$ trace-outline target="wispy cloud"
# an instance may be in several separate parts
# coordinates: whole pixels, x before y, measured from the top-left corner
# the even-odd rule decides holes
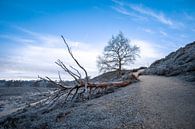
[[[167,36],[167,33],[163,31],[160,31],[158,32],[164,36]]]
[[[121,1],[117,0],[112,0],[112,2],[117,4],[121,6],[124,6],[126,4]]]
[[[183,13],[183,14],[185,18],[186,19],[190,21],[195,21],[195,17],[191,15],[186,12]]]
[[[116,11],[122,14],[136,17],[139,17],[152,18],[157,21],[163,24],[171,26],[175,24],[174,23],[170,18],[166,17],[164,13],[162,12],[158,12],[151,9],[140,4],[139,5],[128,3],[123,2],[121,1],[113,0],[113,2],[118,6],[114,8]],[[125,11],[125,7],[129,9],[128,10],[126,9]]]
[[[143,5],[138,5],[128,4],[130,8],[137,12],[139,12],[141,14],[151,17],[164,24],[172,26],[170,25],[174,25],[173,24],[172,20],[171,20],[168,18],[161,12],[158,13],[149,8],[145,7],[141,6]]]
[[[180,37],[183,38],[188,38],[188,36],[184,34],[181,34]]]
[[[146,20],[147,20],[147,18],[136,14],[137,13],[131,12],[129,11],[124,8],[125,7],[119,6],[112,6],[112,10],[113,9],[119,13],[123,14],[124,15],[132,17],[136,20],[143,20],[141,21]]]
[[[127,10],[122,7],[119,6],[117,7],[112,6],[113,9],[118,12],[122,14],[130,16],[134,16],[135,15],[131,15],[133,14],[127,11]]]
[[[22,43],[33,43],[36,41],[32,39],[31,39],[18,36],[5,34],[1,34],[0,37],[2,39],[10,40],[15,42]]]
[[[142,30],[147,33],[154,34],[152,33],[156,33],[152,30],[147,28],[143,28]]]

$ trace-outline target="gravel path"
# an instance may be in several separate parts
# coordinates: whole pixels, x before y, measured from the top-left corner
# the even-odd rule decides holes
[[[138,98],[142,103],[140,109],[141,114],[144,119],[144,127],[147,128],[151,128],[156,129],[154,128],[162,129],[160,128],[171,129],[194,129],[195,127],[195,83],[191,83],[182,81],[177,78],[170,77],[148,76],[142,76],[141,79],[140,77],[141,81],[139,84],[134,84],[140,87],[139,94],[140,99]]]
[[[140,82],[133,84],[121,89],[115,93],[106,95],[97,99],[92,100],[78,107],[72,108],[71,113],[67,115],[65,121],[61,123],[63,123],[65,127],[72,128],[87,128],[85,129],[94,128],[102,129],[109,128],[113,128],[117,129],[122,128],[136,128],[161,129],[191,129],[195,128],[195,87],[192,83],[184,82],[176,78],[171,77],[149,76],[140,76]]]

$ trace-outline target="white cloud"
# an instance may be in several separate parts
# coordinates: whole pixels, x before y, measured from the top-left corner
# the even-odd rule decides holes
[[[140,53],[141,51],[140,56],[143,58],[158,58],[162,57],[162,56],[161,52],[158,51],[159,47],[160,46],[153,44],[155,43],[150,43],[150,42],[137,39],[133,39],[132,41],[131,39],[131,43],[138,46],[139,48],[140,46]]]
[[[78,67],[77,66],[66,51],[66,49],[61,48],[57,48],[51,47],[53,48],[48,48],[43,46],[39,47],[40,46],[28,46],[17,50],[18,52],[7,60],[7,65],[1,68],[0,69],[6,69],[6,72],[11,74],[8,75],[11,79],[14,71],[15,74],[22,74],[24,75],[23,79],[27,78],[25,76],[30,76],[31,74],[31,78],[36,79],[37,75],[44,76],[51,76],[52,78],[56,78],[57,76],[57,70],[62,70],[54,63],[57,59],[61,59],[68,67],[70,65],[74,67]],[[86,68],[90,75],[95,76],[93,75],[97,74],[96,67],[96,57],[100,54],[96,49],[91,47],[92,48],[87,51],[83,49],[82,49],[74,51],[74,48],[73,51],[74,55],[82,65]],[[70,79],[67,75],[65,79]]]
[[[150,42],[137,39],[133,39],[132,41],[131,39],[131,44],[135,45],[139,47],[140,47],[140,58],[138,58],[132,66],[132,67],[136,68],[142,66],[148,66],[156,60],[162,58],[165,54],[161,52],[160,48],[161,49],[158,45],[157,45],[153,43]]]
[[[70,65],[74,67],[77,67],[73,60],[71,59],[63,42],[63,41],[60,36],[47,35],[41,34],[37,34],[37,32],[34,36],[34,32],[30,33],[32,37],[33,43],[28,43],[21,47],[22,48],[17,48],[13,51],[11,55],[7,55],[6,59],[4,59],[0,60],[0,62],[1,66],[0,71],[2,71],[0,75],[1,79],[37,79],[37,75],[44,76],[49,76],[55,79],[57,79],[57,70],[62,70],[54,63],[57,59],[61,59],[68,66]],[[98,46],[94,46],[86,43],[84,43],[73,41],[67,39],[67,41],[71,48],[75,56],[81,64],[82,65],[86,68],[89,73],[89,75],[93,76],[97,75],[98,72],[96,66],[96,59],[99,54],[101,54],[101,49],[98,48]],[[21,38],[20,42],[24,43],[27,41],[22,39]],[[67,75],[66,74],[65,79],[69,79],[71,78]],[[17,38],[16,42],[18,42],[20,38]],[[6,64],[4,65],[1,64]]]

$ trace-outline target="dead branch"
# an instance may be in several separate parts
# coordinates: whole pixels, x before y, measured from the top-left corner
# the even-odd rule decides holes
[[[80,76],[76,74],[67,68],[65,64],[64,66],[64,63],[60,60],[58,59],[55,63],[60,66],[63,70],[73,77],[75,81],[79,84],[80,82],[79,77],[80,79]]]
[[[82,77],[80,72],[75,68],[71,66],[69,67],[76,71],[79,76],[78,76],[81,80]]]
[[[85,85],[85,90],[89,81],[88,78],[88,74],[84,67],[80,65],[80,64],[77,60],[73,55],[73,53],[72,53],[70,48],[63,36],[61,36],[67,48],[69,53],[72,58],[76,63],[84,72],[86,77],[85,78],[86,82],[85,83],[86,87]]]
[[[65,90],[63,89],[68,89],[70,88],[66,86],[58,83],[54,81],[48,77],[47,76],[44,78],[43,78],[39,76],[37,77],[42,80],[47,81],[53,84],[61,89]]]
[[[61,78],[60,71],[58,71],[59,80],[61,80],[58,82],[62,84],[60,85],[66,85],[62,79]]]

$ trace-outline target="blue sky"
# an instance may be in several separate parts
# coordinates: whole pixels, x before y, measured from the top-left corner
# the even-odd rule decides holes
[[[43,76],[47,75],[55,79],[56,77],[57,70],[61,70],[53,63],[58,59],[62,59],[67,64],[74,65],[72,60],[69,58],[64,45],[59,35],[64,35],[69,43],[75,55],[83,65],[88,70],[90,75],[94,76],[98,74],[96,63],[97,56],[100,55],[104,47],[112,36],[117,34],[121,31],[130,39],[130,43],[139,46],[141,49],[140,58],[133,64],[127,68],[132,68],[142,66],[148,66],[155,60],[164,57],[169,53],[195,40],[194,38],[195,32],[195,0],[120,0],[38,0],[1,0],[0,5],[0,79],[37,79],[37,75]],[[63,75],[65,79],[69,79],[67,75]]]

